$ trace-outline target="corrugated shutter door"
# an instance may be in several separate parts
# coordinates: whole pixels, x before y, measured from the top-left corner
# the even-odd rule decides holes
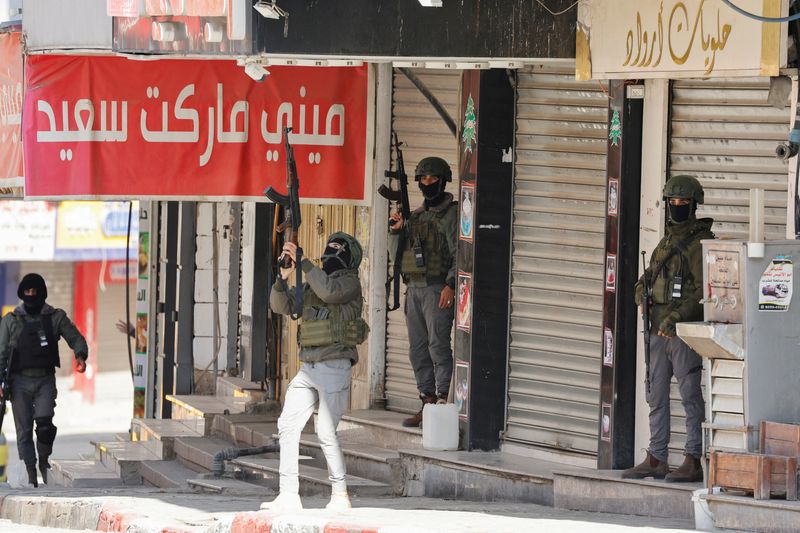
[[[108,284],[97,289],[97,324],[96,328],[97,340],[96,371],[100,372],[121,371],[130,371],[130,365],[127,344],[129,337],[117,330],[115,325],[117,321],[126,319],[125,283],[118,284]],[[136,320],[136,281],[132,279],[130,292],[131,318],[131,324]],[[135,348],[132,343],[132,352]]]
[[[507,427],[506,440],[593,455],[597,453],[604,264],[607,121],[608,99],[596,82],[575,82],[573,63],[540,65],[519,72],[518,80],[510,338]]]
[[[457,164],[457,141],[445,124],[425,98],[404,75],[395,70],[394,79],[392,120],[394,129],[403,143],[403,152],[406,171],[410,178],[409,193],[412,210],[423,202],[423,198],[413,178],[413,171],[420,159],[430,156],[442,157],[450,164],[454,172],[453,183],[449,184],[447,190],[451,192],[458,190]],[[420,405],[414,375],[408,357],[408,339],[401,297],[401,308],[387,314],[386,389],[387,409],[410,412],[419,410]],[[453,119],[458,122],[459,110],[458,94],[460,90],[461,70],[431,70],[416,69],[412,70],[439,100]]]
[[[705,190],[705,204],[698,209],[698,216],[712,217],[715,221],[713,229],[717,237],[744,239],[748,238],[749,189],[760,188],[765,190],[766,239],[785,239],[787,196],[787,164],[777,159],[774,152],[776,145],[788,136],[789,108],[778,109],[768,105],[769,78],[740,78],[742,79],[682,80],[673,82],[672,107],[670,174],[692,174],[700,180]]]
[[[670,175],[689,174],[697,177],[705,189],[705,204],[699,207],[697,216],[714,218],[713,230],[718,238],[748,239],[749,229],[749,190],[755,188],[765,189],[766,239],[784,239],[786,230],[788,174],[787,163],[777,160],[774,152],[776,145],[786,139],[789,127],[789,107],[778,109],[768,104],[769,78],[732,78],[709,80],[675,80],[672,85]],[[677,384],[673,377],[671,392],[671,422],[670,463],[674,465],[681,463],[686,438],[685,417]]]

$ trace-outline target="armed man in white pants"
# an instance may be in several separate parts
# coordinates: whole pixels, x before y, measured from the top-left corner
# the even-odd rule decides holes
[[[362,292],[357,270],[362,257],[362,248],[356,239],[342,231],[330,235],[322,259],[322,269],[305,258],[300,264],[306,281],[303,285],[303,311],[299,328],[300,359],[304,364],[287,389],[283,411],[278,421],[280,440],[280,491],[275,500],[262,504],[261,509],[278,510],[302,510],[299,492],[298,466],[300,434],[317,407],[316,433],[326,459],[333,493],[327,509],[341,510],[351,508],[345,477],[345,463],[336,432],[340,418],[348,406],[352,369],[358,359],[356,346],[366,339],[368,328],[362,317]],[[292,268],[281,268],[281,275],[274,285],[270,295],[270,306],[273,312],[290,315],[296,288],[289,289],[286,282],[296,266],[296,245],[287,242],[282,251],[292,259]]]

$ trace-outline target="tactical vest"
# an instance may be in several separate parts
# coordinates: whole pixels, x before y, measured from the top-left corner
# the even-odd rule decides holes
[[[692,284],[702,283],[702,280],[695,280],[690,268],[685,264],[684,257],[686,250],[696,242],[703,239],[715,238],[710,230],[699,228],[687,235],[679,236],[673,236],[669,242],[662,240],[652,254],[651,265],[657,265],[666,260],[663,266],[658,272],[654,272],[651,282],[652,303],[659,305],[670,304],[677,300],[673,297],[674,283],[679,277],[685,291]],[[686,242],[682,243],[687,237],[691,237]]]
[[[315,294],[313,290],[305,290],[303,300],[304,306],[302,319],[298,331],[298,340],[301,347],[314,347],[327,346],[339,343],[354,347],[363,342],[367,337],[369,327],[361,316],[363,302],[359,299],[341,304],[333,304],[325,302]],[[359,317],[355,319],[347,320],[342,319],[342,310],[348,307],[353,308],[353,315]]]
[[[453,259],[450,253],[446,237],[447,234],[443,225],[443,221],[449,210],[458,205],[454,201],[450,206],[434,213],[432,217],[421,222],[418,217],[412,216],[410,226],[411,232],[406,242],[401,263],[401,271],[404,276],[411,276],[415,277],[424,276],[429,280],[436,279],[444,279],[448,273]],[[423,250],[425,265],[417,266],[414,250],[416,243],[420,244]]]
[[[60,362],[58,346],[58,340],[53,330],[52,315],[40,315],[34,318],[17,317],[23,323],[22,330],[17,341],[15,352],[12,356],[12,372],[32,368],[54,368],[60,366]]]

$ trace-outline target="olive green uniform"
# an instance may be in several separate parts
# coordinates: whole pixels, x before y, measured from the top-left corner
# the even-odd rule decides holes
[[[650,366],[649,370],[650,390],[647,400],[650,407],[650,454],[660,461],[667,461],[670,436],[670,383],[672,375],[676,377],[686,415],[687,438],[684,453],[693,457],[700,457],[702,450],[701,425],[705,417],[701,389],[702,359],[674,333],[676,322],[703,321],[703,308],[700,301],[703,296],[702,239],[715,238],[710,229],[714,221],[709,218],[698,219],[693,215],[682,223],[669,222],[665,235],[651,255],[651,261],[643,276],[649,278],[652,290],[650,342]],[[636,304],[641,305],[644,283],[642,278],[635,286]],[[666,259],[664,266],[657,272],[653,271]],[[675,282],[680,282],[680,290],[675,289]]]
[[[451,341],[454,306],[439,308],[440,294],[445,285],[455,289],[456,269],[458,205],[451,193],[445,193],[442,201],[433,206],[422,205],[411,214],[410,229],[402,259],[402,274],[407,287],[405,298],[405,310],[409,341],[409,358],[414,370],[417,387],[421,395],[447,397],[449,390],[453,367]],[[416,266],[414,250],[415,244],[422,247],[425,265],[421,267]],[[391,246],[396,249],[398,229],[390,234]]]

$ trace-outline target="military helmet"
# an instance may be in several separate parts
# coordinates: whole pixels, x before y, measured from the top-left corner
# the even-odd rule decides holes
[[[329,236],[326,242],[330,242],[336,239],[344,240],[347,244],[350,250],[352,258],[351,264],[348,268],[358,268],[363,256],[363,251],[359,242],[352,236],[347,233],[339,231],[334,233]]]
[[[447,162],[443,159],[438,157],[426,157],[419,162],[415,170],[415,180],[419,181],[423,175],[430,175],[437,176],[446,182],[450,182],[452,179],[452,174],[451,169]]]
[[[702,186],[698,180],[693,176],[687,175],[677,175],[670,178],[666,183],[663,189],[663,196],[664,200],[671,198],[688,198],[693,200],[698,204],[704,204],[704,191]]]

